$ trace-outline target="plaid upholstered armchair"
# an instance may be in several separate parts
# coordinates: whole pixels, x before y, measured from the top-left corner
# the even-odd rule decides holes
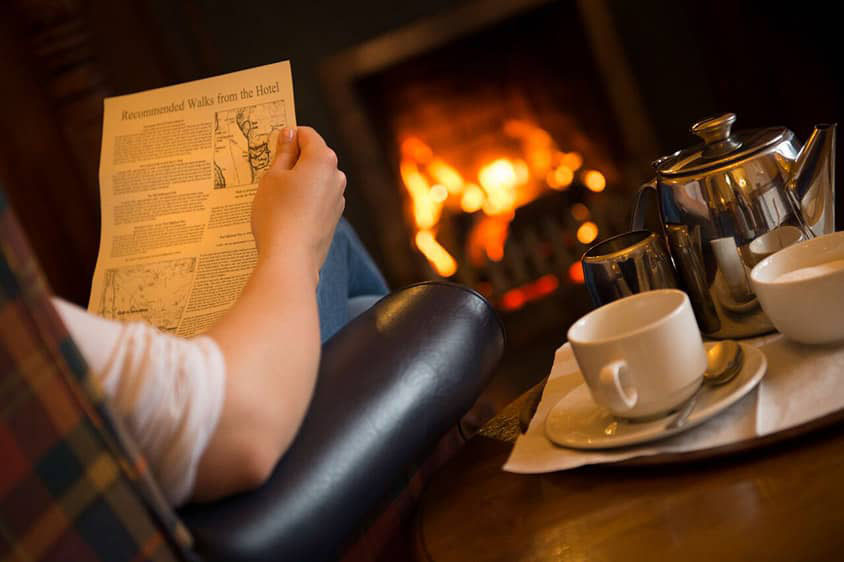
[[[88,374],[87,367],[52,306],[37,264],[0,190],[0,560],[316,560],[342,557],[348,560],[385,559],[402,520],[406,519],[424,476],[461,444],[457,421],[473,403],[502,352],[503,332],[487,303],[476,294],[451,284],[424,283],[396,292],[353,321],[326,344],[314,399],[298,436],[263,488],[209,505],[191,505],[177,515],[165,503],[142,458]]]

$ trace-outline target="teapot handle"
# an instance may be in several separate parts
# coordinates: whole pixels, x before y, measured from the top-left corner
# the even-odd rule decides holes
[[[653,189],[656,193],[657,189],[657,180],[655,177],[641,185],[636,196],[634,208],[631,223],[631,230],[641,230],[645,229],[645,220],[647,212],[647,206],[645,203],[645,196],[648,189]]]

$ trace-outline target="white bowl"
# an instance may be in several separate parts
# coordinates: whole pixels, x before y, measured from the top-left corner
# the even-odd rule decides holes
[[[844,341],[844,267],[835,267],[829,263],[844,259],[844,232],[835,232],[798,243],[778,251],[759,262],[750,272],[753,288],[764,311],[778,330],[789,338],[802,343],[819,344]],[[779,279],[783,275],[800,269],[820,266],[831,265],[789,276],[793,278]]]

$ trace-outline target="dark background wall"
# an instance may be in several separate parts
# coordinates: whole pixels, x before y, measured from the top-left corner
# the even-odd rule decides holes
[[[340,138],[319,77],[319,67],[328,56],[397,28],[465,2],[443,0],[392,2],[381,0],[288,2],[270,1],[159,0],[115,2],[103,0],[10,0],[0,7],[0,149],[0,180],[20,217],[57,293],[84,304],[98,244],[97,171],[102,97],[180,82],[285,59],[292,60],[298,121],[315,126],[343,156],[348,140]],[[689,145],[688,125],[702,116],[726,110],[738,113],[740,127],[787,125],[805,140],[813,122],[841,120],[844,92],[837,42],[842,29],[831,4],[735,1],[688,2],[608,0],[607,4],[646,107],[661,153]],[[354,195],[355,183],[367,178],[351,178],[347,214],[356,225],[368,220],[368,212]]]

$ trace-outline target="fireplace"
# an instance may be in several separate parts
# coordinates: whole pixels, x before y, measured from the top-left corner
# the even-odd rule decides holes
[[[388,278],[397,285],[428,278],[446,278],[472,287],[488,297],[504,319],[514,356],[522,356],[540,341],[559,346],[568,325],[590,307],[578,258],[592,242],[626,229],[632,192],[657,150],[601,2],[487,1],[469,2],[335,55],[322,69],[326,90],[354,159],[351,172],[367,181],[353,184],[365,201],[364,228],[371,228],[380,246],[375,250]]]

